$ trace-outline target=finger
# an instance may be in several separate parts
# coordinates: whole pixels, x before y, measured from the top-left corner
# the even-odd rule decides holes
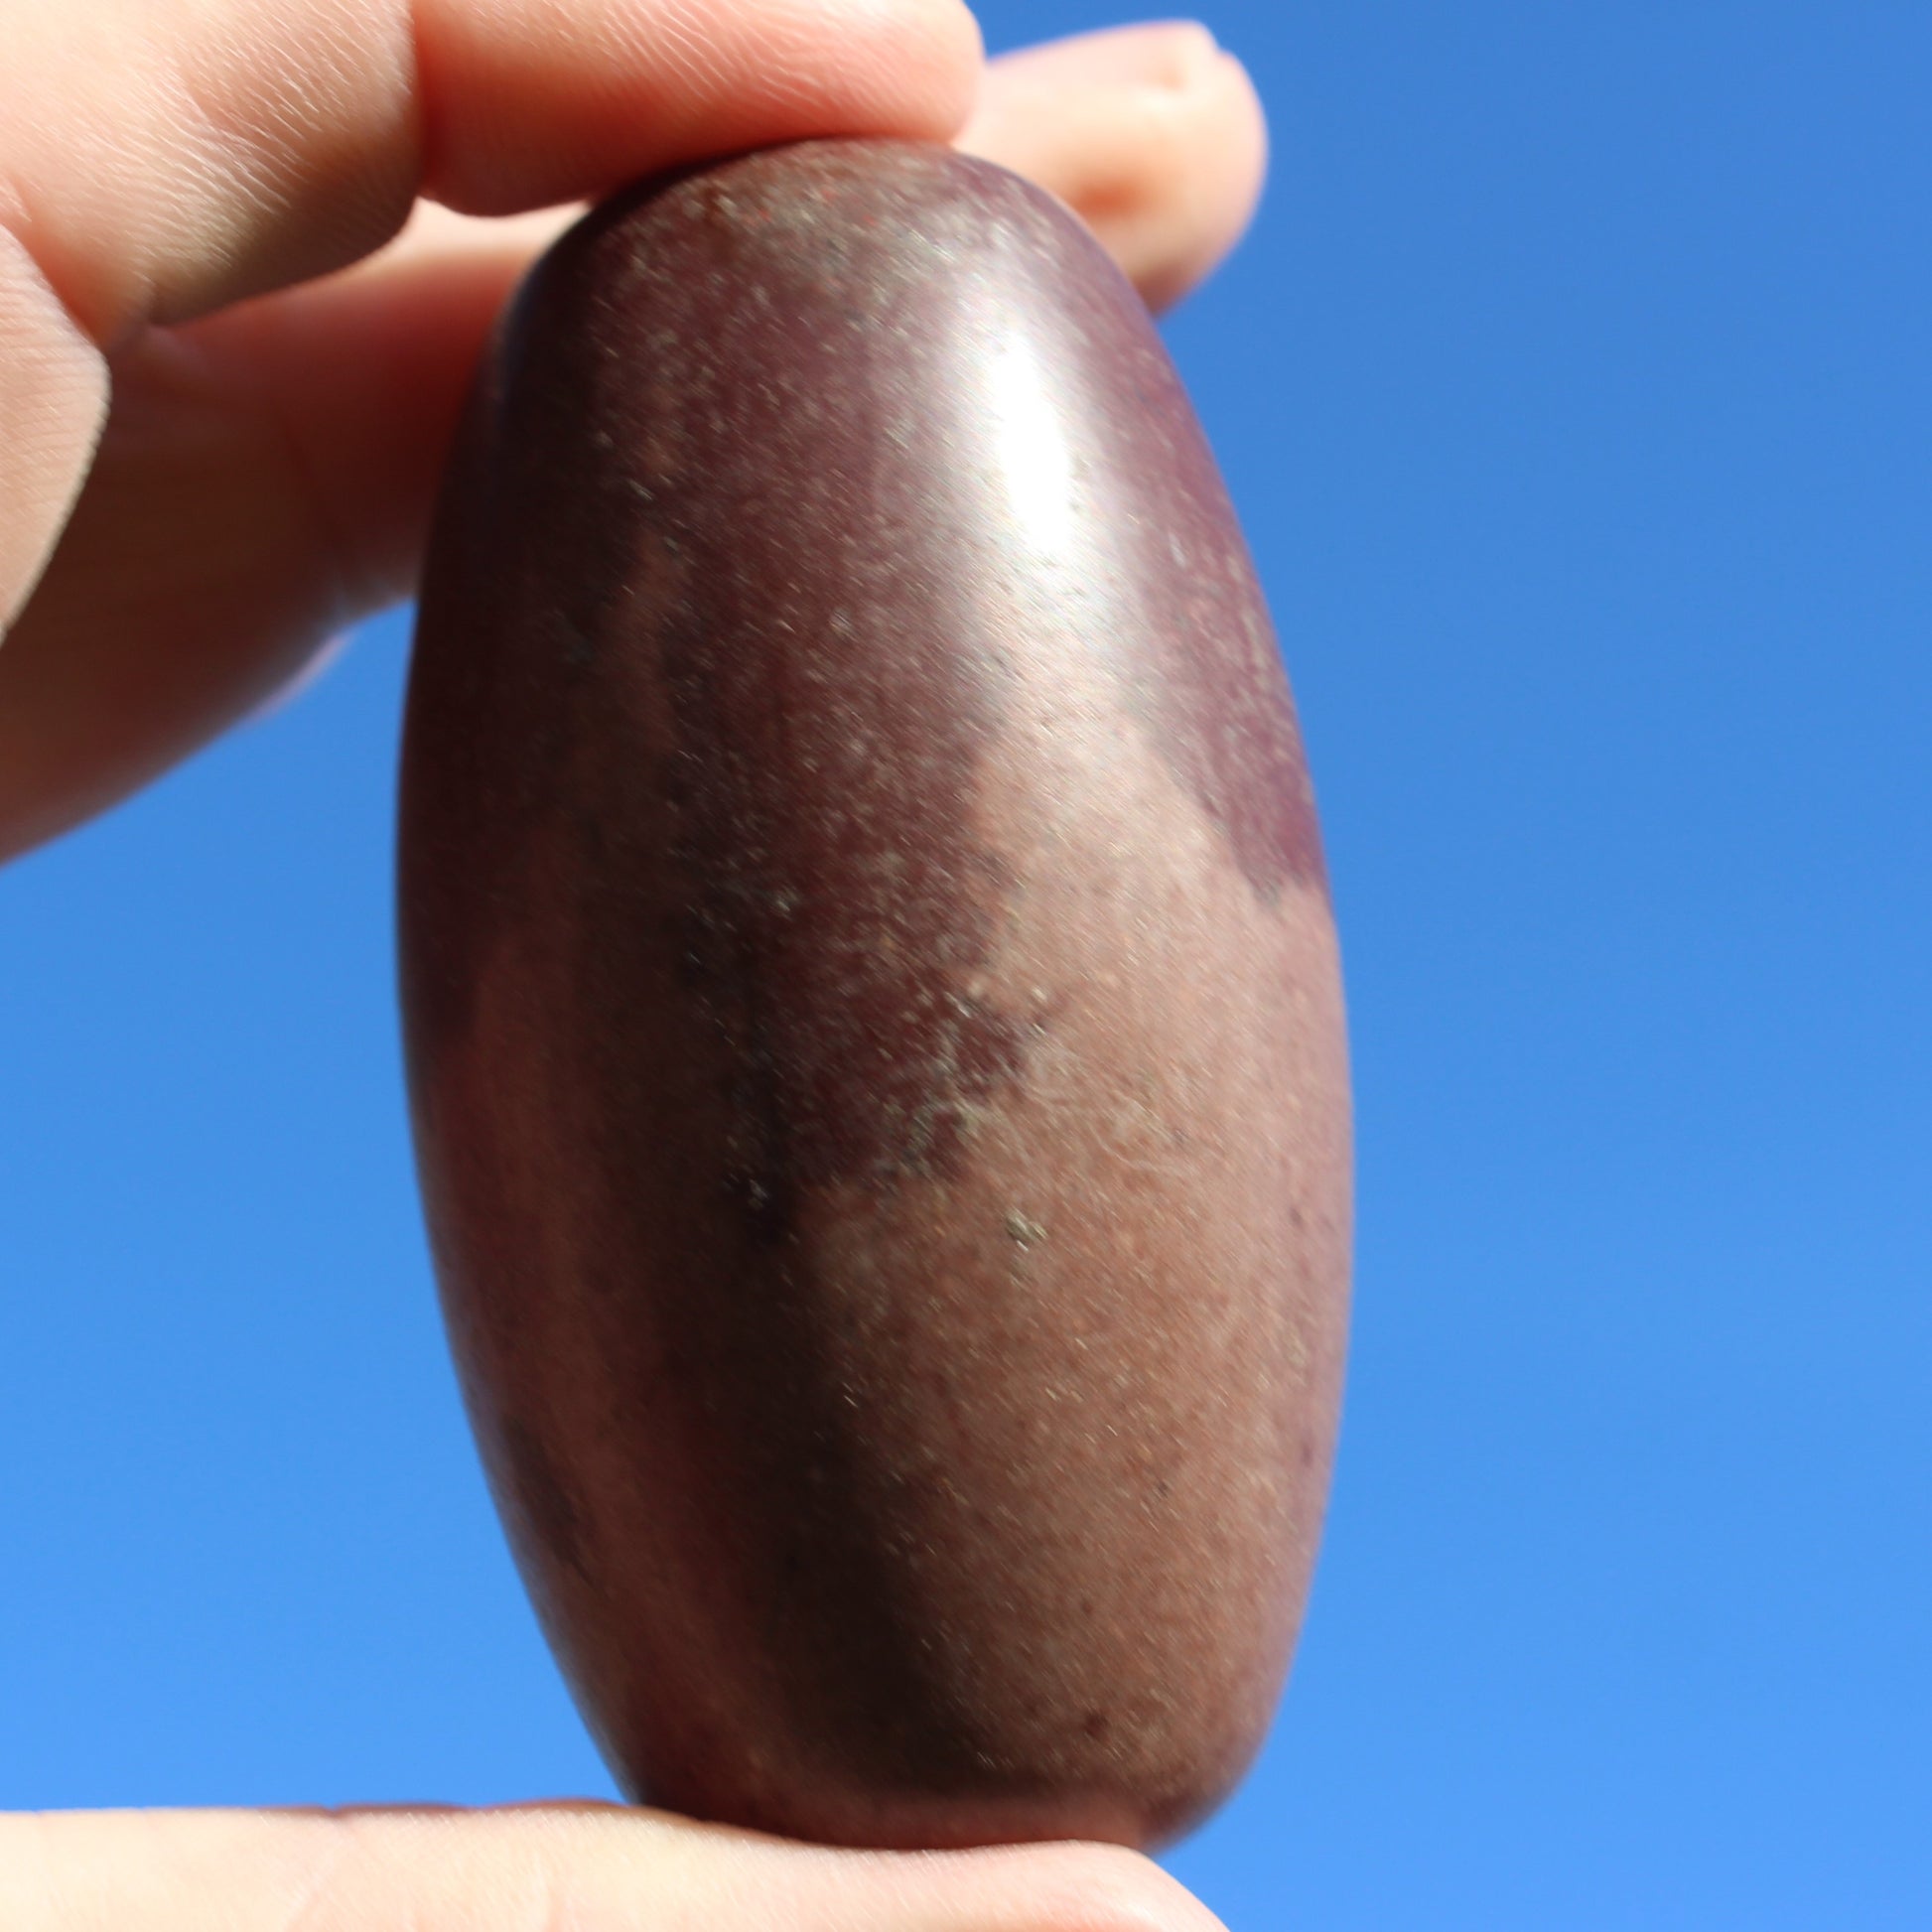
[[[101,357],[151,323],[176,321],[353,262],[396,232],[419,194],[492,213],[549,205],[690,157],[807,133],[951,134],[963,118],[977,74],[977,31],[958,0],[0,0],[0,425],[25,420],[36,438],[30,462],[0,468],[0,625],[18,609],[72,500],[105,405]]]
[[[478,222],[423,205],[400,243],[352,271],[178,329],[149,331],[114,356],[115,403],[84,492],[34,596],[0,648],[0,859],[22,852],[111,804],[270,699],[329,637],[411,588],[444,450],[479,351],[508,289],[569,213]]]
[[[88,0],[84,6],[3,0],[8,62],[0,86],[0,213],[92,341],[109,345],[140,322],[175,321],[347,264],[393,235],[420,194],[472,211],[499,213],[554,205],[686,158],[808,133],[951,134],[963,118],[977,74],[977,32],[960,0]]]
[[[411,588],[443,452],[479,349],[509,287],[573,213],[569,208],[485,223],[421,205],[401,239],[352,271],[135,342],[116,358],[116,406],[87,492],[33,603],[0,652],[0,857],[32,846],[111,803],[270,698],[332,633]],[[996,62],[966,137],[988,157],[1027,169],[1084,213],[1157,300],[1186,286],[1235,234],[1252,201],[1262,143],[1250,88],[1198,29],[1155,27],[1090,36]]]
[[[1217,1920],[1148,1862],[1111,1847],[1050,1846],[969,1853],[899,1855],[825,1851],[615,1807],[582,1805],[485,1812],[74,1814],[0,1820],[0,1920],[13,1932],[278,1932],[299,1924],[305,1932],[527,1932],[534,1926],[596,1927],[601,1932],[1215,1932]]]
[[[1265,173],[1267,143],[1263,113],[1245,70],[1199,24],[1177,22],[1121,28],[1060,41],[1005,58],[989,67],[977,107],[958,143],[1049,186],[1082,214],[1156,308],[1169,306],[1201,280],[1232,247],[1251,219]]]

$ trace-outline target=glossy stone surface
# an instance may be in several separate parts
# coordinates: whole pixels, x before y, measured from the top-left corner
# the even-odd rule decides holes
[[[1347,1109],[1341,1001],[1322,862],[1292,706],[1243,542],[1195,421],[1140,303],[1071,215],[1012,175],[931,147],[812,142],[636,190],[581,224],[537,270],[506,327],[453,465],[425,586],[407,734],[400,870],[405,1017],[425,1195],[451,1331],[489,1475],[540,1614],[599,1742],[633,1795],[702,1816],[832,1843],[929,1847],[1066,1836],[1155,1843],[1202,1817],[1244,1770],[1278,1698],[1312,1558],[1334,1431],[1346,1300]]]

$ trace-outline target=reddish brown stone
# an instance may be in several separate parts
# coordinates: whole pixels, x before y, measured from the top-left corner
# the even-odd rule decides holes
[[[1346,1294],[1347,1115],[1340,993],[1318,843],[1291,702],[1245,549],[1201,435],[1141,305],[1074,219],[1000,169],[917,145],[818,142],[749,157],[632,192],[580,224],[538,269],[507,322],[451,474],[424,593],[404,775],[401,889],[405,1014],[425,1193],[453,1339],[489,1473],[541,1616],[602,1746],[634,1795],[711,1818],[831,1842],[915,1847],[1065,1836],[1156,1842],[1197,1821],[1240,1776],[1282,1684],[1316,1535],[1333,1434]]]

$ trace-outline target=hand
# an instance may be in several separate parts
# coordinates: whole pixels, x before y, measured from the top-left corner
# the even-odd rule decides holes
[[[1259,186],[1265,137],[1246,76],[1198,28],[1128,28],[980,66],[974,25],[950,0],[0,0],[0,859],[58,833],[152,777],[288,682],[332,634],[412,589],[442,455],[483,340],[505,293],[582,198],[679,161],[812,133],[945,137],[1031,174],[1082,210],[1153,303],[1173,301],[1212,266],[1244,226]],[[491,1813],[111,1814],[0,1819],[0,1923],[10,1932],[518,1932],[539,1927],[665,1932],[1208,1932],[1213,1919],[1145,1860],[1093,1846],[909,1857],[826,1852],[620,1808],[574,1805]]]
[[[572,212],[552,206],[688,159],[809,133],[948,137],[1037,178],[1085,213],[1153,302],[1171,302],[1209,269],[1244,227],[1260,184],[1265,136],[1243,70],[1198,28],[1167,25],[1086,37],[980,67],[974,24],[956,0],[21,0],[0,6],[0,860],[108,806],[264,702],[347,624],[412,590],[441,459],[483,341],[507,289]]]
[[[0,1923],[10,1932],[1218,1932],[1218,1921],[1148,1862],[1110,1847],[1050,1846],[926,1855],[831,1852],[606,1805],[568,1805],[489,1812],[235,1813],[111,1813],[0,1819]]]

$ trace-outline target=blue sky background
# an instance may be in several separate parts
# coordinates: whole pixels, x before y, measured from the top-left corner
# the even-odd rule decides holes
[[[1910,3],[1216,0],[1209,20],[1254,66],[1277,124],[1276,186],[1248,250],[1170,327],[1250,527],[1294,671],[1324,808],[1349,972],[1360,1129],[1359,1314],[1336,1502],[1297,1676],[1265,1762],[1232,1807],[1171,1862],[1241,1932],[1272,1928],[1888,1928],[1932,1925],[1932,1024],[1929,1019],[1932,681],[1932,9]],[[389,950],[392,784],[405,626],[387,620],[304,701],[219,748],[131,807],[0,878],[0,1806],[500,1798],[609,1789],[538,1640],[483,1494],[443,1352],[418,1219],[400,1090]],[[1102,5],[988,7],[996,45],[1104,22]]]

